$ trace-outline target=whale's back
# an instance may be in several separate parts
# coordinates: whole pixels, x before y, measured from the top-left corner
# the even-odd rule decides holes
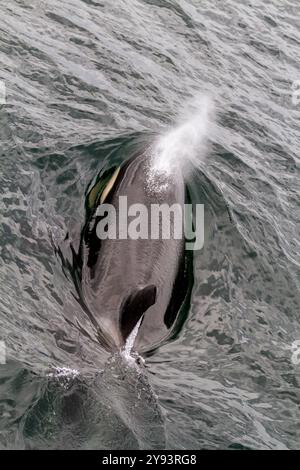
[[[170,303],[178,271],[183,266],[184,248],[183,234],[180,240],[171,235],[170,239],[163,239],[159,230],[159,239],[151,239],[151,224],[156,224],[157,219],[153,220],[150,216],[153,205],[167,204],[170,208],[175,202],[183,208],[185,200],[184,182],[180,174],[169,176],[152,175],[149,159],[144,155],[139,155],[123,166],[105,200],[115,208],[117,222],[125,215],[119,207],[120,197],[126,196],[128,208],[135,204],[142,204],[148,211],[148,239],[118,239],[98,240],[95,226],[86,239],[83,248],[82,291],[85,303],[102,332],[108,339],[108,343],[117,348],[121,347],[139,319],[144,316],[137,335],[134,347],[139,350],[150,349],[161,342],[168,334],[170,327]],[[161,230],[162,218],[159,223]]]

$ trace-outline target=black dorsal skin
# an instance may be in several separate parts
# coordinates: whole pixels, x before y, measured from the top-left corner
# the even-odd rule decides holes
[[[156,299],[156,294],[157,290],[155,285],[150,285],[142,289],[136,290],[129,295],[126,299],[122,305],[120,315],[120,327],[124,342],[126,339],[130,334],[142,316],[148,309],[151,306],[155,303]]]

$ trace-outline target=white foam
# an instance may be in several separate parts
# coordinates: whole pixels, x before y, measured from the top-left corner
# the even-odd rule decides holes
[[[143,316],[142,316],[135,326],[131,333],[130,334],[127,339],[124,347],[121,352],[122,355],[129,364],[136,364],[136,357],[132,356],[133,348],[136,337],[140,326],[142,321]]]
[[[48,377],[61,378],[69,379],[70,380],[75,378],[79,375],[79,371],[75,369],[73,369],[66,367],[55,367],[53,372],[48,373],[47,375]]]

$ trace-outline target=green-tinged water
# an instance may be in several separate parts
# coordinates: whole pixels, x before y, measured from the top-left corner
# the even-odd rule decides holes
[[[299,1],[295,0],[252,1],[184,0],[53,0],[0,0],[0,81],[7,89],[0,105],[0,342],[0,395],[0,448],[80,448],[111,449],[124,448],[213,449],[226,448],[295,449],[300,447],[300,355],[293,354],[293,343],[300,339],[300,217],[299,194],[300,103],[292,99],[292,83],[300,78]],[[207,158],[189,184],[193,201],[205,203],[205,245],[194,257],[194,282],[190,310],[178,337],[155,351],[140,368],[130,366],[118,357],[110,357],[94,340],[90,323],[76,299],[74,281],[53,248],[59,246],[66,261],[73,257],[64,238],[68,231],[75,244],[84,221],[86,188],[105,162],[112,166],[125,160],[136,147],[148,142],[174,123],[186,103],[199,94],[212,96],[216,109],[216,122]]]

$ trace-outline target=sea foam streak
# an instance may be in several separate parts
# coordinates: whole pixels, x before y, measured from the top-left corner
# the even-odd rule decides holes
[[[134,344],[139,328],[141,324],[142,320],[142,316],[135,326],[130,334],[127,339],[124,347],[122,351],[122,355],[126,360],[129,364],[135,364],[136,362],[136,358],[131,355]]]

